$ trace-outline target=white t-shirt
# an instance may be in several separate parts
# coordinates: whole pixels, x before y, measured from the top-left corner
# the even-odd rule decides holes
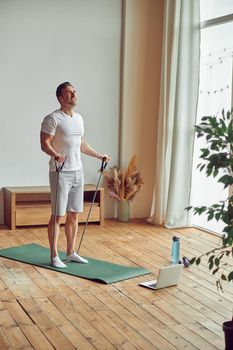
[[[66,160],[63,167],[63,171],[76,171],[82,169],[82,165],[80,148],[81,144],[81,138],[84,134],[84,125],[82,117],[77,113],[75,111],[72,117],[66,114],[59,109],[46,116],[43,121],[41,125],[41,131],[50,135],[54,136],[51,143],[52,146],[55,150],[58,153],[66,156]],[[56,171],[55,161],[52,156],[49,163],[50,165],[50,171]]]

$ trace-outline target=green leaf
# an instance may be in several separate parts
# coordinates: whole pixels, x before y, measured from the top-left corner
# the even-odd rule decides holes
[[[233,176],[229,175],[227,175],[227,174],[223,176],[217,181],[222,183],[224,184],[224,188],[233,184]]]
[[[212,137],[213,133],[213,129],[211,128],[205,128],[204,132],[210,134]]]
[[[222,112],[222,116],[225,120],[225,111],[223,107]]]
[[[213,219],[214,215],[214,213],[212,212],[208,215],[207,220],[208,221],[209,221]]]
[[[212,173],[213,167],[209,166],[208,165],[206,172],[208,178]]]
[[[211,126],[216,127],[217,123],[217,120],[215,116],[213,116],[213,117],[209,119],[209,121],[211,125]]]
[[[200,157],[201,158],[206,158],[209,154],[210,153],[208,149],[207,148],[203,148],[199,150],[202,152],[202,153]]]
[[[216,177],[217,176],[219,172],[217,168],[215,167],[213,174],[213,177]]]
[[[232,119],[229,124],[227,130],[227,132],[230,136],[232,134],[233,126],[233,119]]]
[[[193,208],[193,206],[189,206],[184,209],[188,211]]]
[[[208,262],[214,261],[213,260],[215,256],[216,255],[211,255],[209,258]]]
[[[190,264],[193,264],[195,262],[196,258],[197,257],[193,257],[190,261]]]
[[[220,119],[221,126],[223,131],[225,132],[227,129],[225,122],[223,119]]]
[[[210,148],[212,150],[219,151],[219,142],[217,141],[212,141]]]
[[[211,270],[213,268],[214,264],[214,262],[212,260],[209,264],[209,270]]]
[[[227,239],[226,246],[231,246],[233,243],[233,237],[228,236]]]
[[[219,260],[221,260],[225,252],[223,252],[219,255],[218,259],[219,257]]]
[[[196,259],[196,265],[199,265],[201,261],[201,258],[200,257]]]
[[[228,276],[228,282],[232,280],[233,280],[233,271],[231,271]]]
[[[215,209],[218,208],[222,207],[220,206],[222,205],[215,203],[217,204],[213,204],[211,207]]]
[[[205,206],[201,206],[203,207],[194,207],[194,216],[196,214],[200,215],[207,210],[207,207]]]
[[[221,278],[222,280],[227,281],[227,278],[224,273],[223,275],[222,273]]]
[[[220,280],[217,280],[216,282],[216,286],[218,290],[220,289],[223,293],[223,290],[222,285]]]
[[[219,258],[216,257],[214,261],[214,264],[217,266],[219,266],[220,261]]]
[[[203,116],[201,119],[201,121],[203,121],[210,120],[208,119],[212,117],[208,116]]]
[[[200,172],[204,169],[206,165],[204,163],[200,168],[199,170]]]
[[[216,274],[219,269],[219,267],[215,269],[215,271],[214,269],[212,273],[213,275]]]

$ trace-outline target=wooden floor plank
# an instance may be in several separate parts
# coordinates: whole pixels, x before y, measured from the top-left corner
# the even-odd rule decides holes
[[[10,343],[11,349],[27,349],[25,350],[33,349],[33,348],[25,336],[22,331],[19,327],[2,327],[2,330]]]
[[[6,337],[1,328],[0,329],[0,349],[3,350],[9,350],[10,348],[10,344]]]
[[[60,331],[48,316],[43,311],[37,303],[32,299],[19,299],[20,304],[31,318],[32,318],[33,322],[37,325],[42,332],[50,342],[57,349],[75,349],[75,348],[71,343]]]
[[[39,350],[62,349],[133,350],[137,349],[150,350],[198,350],[219,350],[224,348],[222,323],[231,317],[233,288],[232,283],[226,284],[224,293],[219,293],[215,285],[215,280],[208,271],[208,266],[203,264],[185,269],[178,286],[156,291],[149,290],[138,286],[139,282],[155,278],[160,267],[171,264],[171,244],[173,235],[179,235],[181,239],[181,254],[189,257],[205,253],[208,248],[212,249],[219,244],[219,237],[191,228],[170,230],[163,227],[149,225],[141,220],[133,220],[128,223],[120,223],[114,220],[105,220],[105,226],[89,225],[81,248],[82,255],[131,266],[141,266],[149,269],[152,274],[106,285],[7,259],[0,257],[0,349],[34,349]],[[0,226],[0,247],[4,248],[23,244],[36,243],[48,247],[47,227],[23,228],[11,231]],[[58,245],[61,250],[66,250],[66,238],[63,225]],[[85,227],[80,225],[79,233]]]
[[[119,289],[115,290],[115,286],[114,289],[111,293],[111,296],[133,313],[135,317],[139,318],[144,322],[146,326],[153,329],[170,342],[178,349],[197,349],[192,344],[181,337],[178,337],[176,333],[172,329],[168,327],[151,314],[146,311],[143,307],[143,305],[138,304],[134,301],[130,299],[123,293],[119,293]]]
[[[97,295],[97,291],[96,291],[86,293],[84,296],[82,293],[82,299],[87,303],[91,305],[106,321],[114,326],[122,335],[126,335],[129,340],[136,346],[143,350],[143,346],[149,349],[153,349],[158,347],[162,348],[166,344],[166,349],[173,349],[173,346],[161,338],[156,332],[151,332],[144,328],[144,323],[137,319],[130,313],[119,304],[115,304],[116,308],[113,310],[108,299],[104,302],[99,298],[101,293]],[[152,335],[148,336],[147,332],[148,333],[153,333]]]
[[[8,311],[12,318],[18,325],[33,325],[32,319],[26,314],[20,305],[17,301],[18,300],[6,300],[1,302],[4,308]]]
[[[202,333],[202,329],[203,327],[194,320],[189,318],[175,308],[169,303],[164,300],[159,296],[161,291],[157,291],[156,295],[149,292],[139,291],[136,298],[134,297],[135,302],[137,302],[144,309],[153,316],[160,320],[166,326],[176,332],[179,336],[184,338],[188,343],[192,339],[191,343],[199,349],[205,348],[210,349],[215,349],[217,348],[204,339],[204,335]],[[129,298],[132,298],[133,290],[132,292],[133,286],[125,286],[123,289],[121,286],[121,291],[126,294]]]
[[[21,325],[20,328],[25,336],[28,340],[32,346],[33,349],[38,350],[53,350],[54,348],[48,340],[36,325],[32,324],[34,325]]]
[[[107,349],[112,350],[116,348],[100,333],[98,331],[95,327],[93,327],[91,323],[86,320],[80,312],[74,312],[74,307],[72,303],[68,302],[68,300],[62,296],[54,296],[50,298],[54,305],[55,305],[60,308],[69,319],[72,324],[92,343],[95,348],[100,349]]]
[[[11,315],[9,311],[5,307],[5,302],[0,302],[0,326],[1,332],[6,337],[1,337],[1,342],[4,343],[4,338],[6,338],[8,343],[9,343],[10,348],[17,349],[32,349],[31,345]],[[23,316],[24,315],[20,316],[21,320],[25,317]]]
[[[138,316],[135,318],[135,313],[133,313],[126,307],[122,304],[117,302],[112,296],[105,292],[104,292],[103,288],[93,287],[92,292],[98,299],[107,304],[108,308],[113,311],[116,315],[120,315],[127,323],[130,326],[147,339],[151,343],[155,346],[166,349],[174,349],[173,344],[167,339],[161,336],[158,330],[152,329],[146,324],[145,320],[141,320]]]
[[[44,312],[50,318],[53,323],[73,345],[79,344],[80,347],[84,349],[94,349],[94,347],[90,344],[89,339],[84,337],[80,331],[74,327],[70,319],[63,314],[59,306],[55,306],[49,299],[45,298],[41,298],[39,299],[35,299],[36,302]],[[71,317],[73,316],[72,314]]]

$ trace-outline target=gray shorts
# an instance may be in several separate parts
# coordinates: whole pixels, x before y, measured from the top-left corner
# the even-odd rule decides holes
[[[52,213],[53,215],[64,216],[68,212],[83,212],[83,202],[84,182],[83,169],[76,171],[52,172],[49,173],[50,186],[51,190],[51,195]],[[58,186],[57,185],[57,179],[59,179]]]

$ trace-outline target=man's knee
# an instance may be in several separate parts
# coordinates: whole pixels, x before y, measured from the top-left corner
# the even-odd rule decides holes
[[[57,216],[59,215],[54,216],[56,215],[51,215],[50,222],[51,223],[55,224],[53,223],[56,222],[56,224],[60,225],[63,218],[63,216]]]
[[[67,217],[66,222],[74,224],[78,223],[78,215],[80,215],[76,212],[67,212]]]

